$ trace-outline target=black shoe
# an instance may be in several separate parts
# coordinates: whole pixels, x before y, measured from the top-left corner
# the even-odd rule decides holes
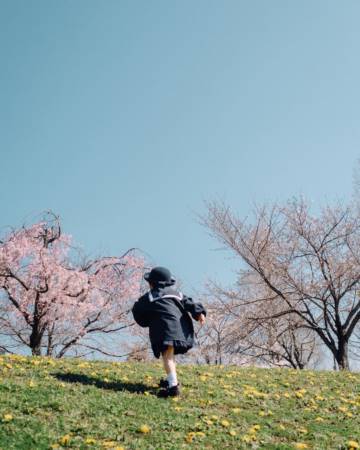
[[[179,383],[175,386],[169,387],[165,389],[161,389],[158,393],[157,396],[163,398],[180,396],[180,385]]]
[[[159,387],[164,388],[168,388],[169,384],[167,379],[162,379],[164,378],[160,379],[159,383]]]

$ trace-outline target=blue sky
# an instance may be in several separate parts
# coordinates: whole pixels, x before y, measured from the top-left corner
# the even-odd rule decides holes
[[[206,277],[214,277],[227,283],[233,280],[236,262],[226,260],[226,253],[214,250],[218,245],[197,222],[196,213],[204,213],[204,199],[224,198],[242,215],[248,215],[254,202],[272,202],[303,193],[316,204],[351,197],[353,170],[360,155],[360,59],[360,3],[356,1],[223,1],[199,0],[195,1],[41,0],[1,0],[0,5],[0,205],[0,226],[17,225],[46,209],[51,209],[62,217],[64,228],[90,254],[119,254],[133,246],[142,248],[156,264],[166,265],[183,281],[188,290],[200,289]]]

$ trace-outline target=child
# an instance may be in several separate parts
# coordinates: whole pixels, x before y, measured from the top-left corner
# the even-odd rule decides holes
[[[132,309],[135,321],[142,327],[149,327],[149,335],[152,349],[156,358],[162,357],[167,379],[160,379],[161,390],[157,393],[159,397],[180,396],[180,386],[177,380],[176,368],[174,355],[186,353],[194,344],[194,328],[190,315],[202,325],[205,321],[206,311],[202,304],[193,302],[191,298],[185,296],[173,287],[175,280],[168,269],[161,267],[156,267],[144,275],[145,280],[149,283],[150,290],[136,301]]]

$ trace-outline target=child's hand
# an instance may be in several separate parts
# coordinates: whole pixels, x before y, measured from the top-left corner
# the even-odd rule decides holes
[[[197,318],[199,319],[197,319],[201,326],[202,325],[205,323],[206,319],[204,314],[199,314],[201,315]]]

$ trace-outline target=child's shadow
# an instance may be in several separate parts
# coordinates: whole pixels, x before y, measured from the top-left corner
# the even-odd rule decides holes
[[[136,383],[119,381],[107,382],[101,380],[84,374],[74,373],[53,373],[52,375],[59,380],[69,383],[80,383],[86,385],[91,385],[101,389],[104,389],[116,391],[127,391],[131,393],[140,393],[148,392],[155,395],[157,390],[142,383]]]

